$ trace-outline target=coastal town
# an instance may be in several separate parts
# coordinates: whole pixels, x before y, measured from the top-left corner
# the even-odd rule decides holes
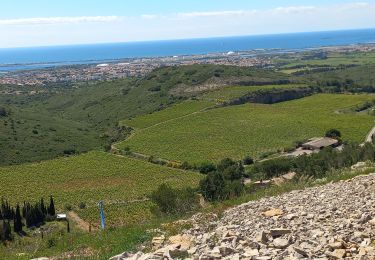
[[[147,74],[157,68],[165,66],[194,65],[192,64],[214,64],[244,66],[266,66],[272,63],[270,55],[256,55],[254,51],[248,52],[230,52],[222,54],[191,55],[164,57],[142,58],[120,60],[103,63],[61,66],[54,66],[49,68],[24,70],[19,70],[11,72],[6,72],[0,73],[0,84],[17,85],[23,86],[46,85],[54,83],[67,83],[91,81],[105,81],[130,77],[141,77]]]
[[[61,65],[51,64],[51,66],[46,65],[44,68],[32,69],[6,70],[4,65],[0,65],[0,84],[7,85],[32,86],[45,86],[51,84],[70,84],[78,82],[99,81],[106,81],[130,77],[141,77],[160,67],[169,66],[175,66],[201,64],[229,65],[247,67],[258,67],[262,68],[271,67],[275,64],[275,60],[284,55],[294,55],[302,52],[305,50],[289,50],[275,49],[269,50],[260,49],[256,50],[244,51],[239,52],[215,53],[196,55],[190,55],[159,57],[137,58],[130,58],[118,60],[91,62],[88,64],[84,62],[77,65]],[[316,49],[316,53],[329,52],[343,53],[348,52],[359,51],[363,52],[375,50],[375,44],[365,44],[361,45],[356,45],[327,47]],[[12,66],[16,67],[18,64],[7,65],[7,69]]]

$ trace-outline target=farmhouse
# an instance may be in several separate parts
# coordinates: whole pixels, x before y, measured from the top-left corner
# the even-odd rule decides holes
[[[339,144],[338,140],[326,137],[322,137],[324,138],[314,138],[309,140],[309,142],[303,144],[302,147],[307,150],[320,150],[327,147],[335,147]]]

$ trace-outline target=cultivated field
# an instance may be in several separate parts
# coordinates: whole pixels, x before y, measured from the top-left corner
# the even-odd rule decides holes
[[[201,101],[203,102],[191,101],[186,101],[167,108],[161,111],[146,115],[137,117],[133,119],[124,120],[119,123],[122,125],[129,126],[136,129],[143,129],[152,126],[156,124],[180,117],[182,117],[205,109],[213,106],[216,104],[213,102],[209,102]]]
[[[241,159],[246,155],[257,156],[267,152],[275,152],[279,149],[289,147],[296,141],[310,138],[316,136],[322,136],[328,129],[337,128],[342,132],[344,140],[360,142],[364,140],[366,134],[374,124],[374,117],[366,114],[347,113],[343,114],[337,113],[338,110],[354,106],[373,99],[372,95],[321,94],[297,100],[270,105],[256,104],[249,104],[212,109],[173,120],[169,120],[135,133],[130,139],[119,144],[119,148],[129,147],[133,151],[173,160],[187,161],[191,163],[198,163],[209,160],[216,161],[226,157]],[[158,113],[168,113],[168,111],[162,111]],[[132,124],[136,124],[136,118]]]
[[[295,58],[290,57],[286,59],[280,59],[276,61],[280,62],[284,62],[288,64],[283,67],[286,69],[296,66],[322,66],[333,67],[341,65],[366,65],[374,63],[375,53],[374,51],[370,52],[362,52],[340,53],[329,53],[326,58],[318,59],[320,58],[306,58],[304,55],[295,57]],[[306,54],[310,56],[310,53]]]
[[[284,89],[293,89],[301,87],[305,87],[307,85],[301,84],[286,84],[284,85],[277,85],[255,86],[231,86],[225,87],[216,91],[212,91],[203,95],[200,99],[207,100],[212,100],[218,102],[220,102],[232,100],[243,96],[253,92],[261,90]]]
[[[154,190],[161,184],[166,182],[176,187],[195,187],[200,179],[200,175],[190,172],[172,169],[137,160],[117,156],[102,152],[91,152],[79,156],[46,161],[41,163],[27,164],[0,168],[1,183],[0,183],[1,197],[10,199],[13,204],[18,202],[22,203],[25,200],[37,200],[43,197],[47,199],[49,195],[53,195],[59,212],[65,212],[66,206],[71,206],[80,216],[94,224],[99,223],[99,215],[97,207],[98,201],[103,200],[106,206],[106,212],[108,223],[115,225],[127,225],[151,218],[149,202],[139,202]],[[79,209],[80,202],[86,203],[87,209]]]

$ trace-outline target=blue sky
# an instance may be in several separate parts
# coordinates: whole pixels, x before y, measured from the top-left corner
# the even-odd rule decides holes
[[[0,15],[0,35],[6,35],[0,39],[0,48],[9,47],[53,45],[111,42],[141,41],[171,39],[224,36],[281,33],[308,31],[335,30],[375,27],[375,0],[360,1],[352,0],[309,1],[305,0],[161,0],[139,0],[135,1],[117,0],[2,0]]]
[[[296,6],[323,5],[328,2],[331,4],[357,2],[350,0],[316,0],[312,1],[302,0],[206,0],[138,0],[134,1],[124,0],[3,0],[1,6],[0,19],[11,18],[40,17],[51,16],[97,16],[118,15],[135,16],[150,13],[165,14],[179,12],[214,11],[220,11],[240,9],[265,9],[286,6]],[[368,2],[375,2],[375,1],[365,1]]]

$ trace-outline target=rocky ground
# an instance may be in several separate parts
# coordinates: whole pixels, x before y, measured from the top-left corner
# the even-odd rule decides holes
[[[154,238],[153,243],[154,249],[152,253],[139,252],[135,254],[125,253],[111,259],[200,259],[256,259],[260,260],[277,259],[375,259],[375,246],[373,242],[375,238],[375,174],[367,176],[360,176],[350,180],[288,193],[276,197],[266,198],[244,204],[226,211],[221,219],[214,216],[198,215],[192,218],[193,227],[182,234],[166,239],[162,236]]]

